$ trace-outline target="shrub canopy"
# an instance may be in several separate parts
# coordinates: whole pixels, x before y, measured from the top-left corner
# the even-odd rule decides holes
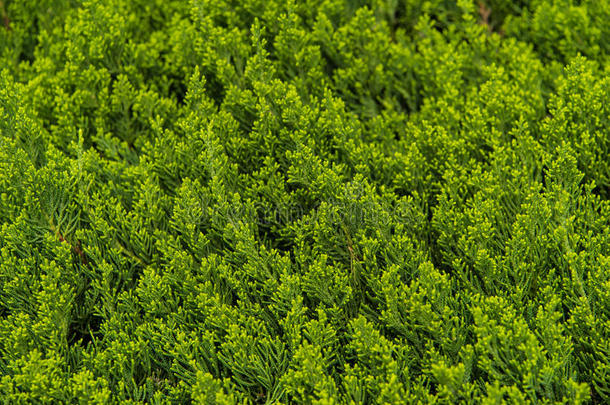
[[[426,0],[35,0],[0,0],[0,395],[8,403],[227,403],[600,403],[610,401],[610,0]]]

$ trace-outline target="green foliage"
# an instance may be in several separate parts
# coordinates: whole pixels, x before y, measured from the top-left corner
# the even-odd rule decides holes
[[[214,0],[88,0],[0,1],[0,397],[7,403],[318,403],[610,403],[610,40],[610,3],[606,0],[469,1],[357,0]]]

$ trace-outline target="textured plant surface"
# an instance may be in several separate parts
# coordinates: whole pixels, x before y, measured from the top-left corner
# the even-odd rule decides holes
[[[6,403],[354,403],[610,403],[610,0],[428,0],[2,0],[0,6],[0,399]]]

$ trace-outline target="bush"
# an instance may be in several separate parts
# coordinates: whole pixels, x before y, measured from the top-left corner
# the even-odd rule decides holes
[[[321,403],[610,403],[610,94],[609,1],[540,0],[536,1],[284,0],[65,0],[25,1],[0,0],[0,392],[6,403]]]

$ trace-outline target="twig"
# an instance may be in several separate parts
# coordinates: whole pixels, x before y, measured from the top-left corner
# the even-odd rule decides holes
[[[4,26],[7,30],[11,30],[10,25],[10,20],[4,6],[4,2],[1,0],[0,1],[0,13],[2,17],[2,21]]]
[[[485,3],[481,1],[479,4],[478,12],[481,18],[481,24],[486,26],[489,32],[492,32],[492,27],[490,21],[491,11],[492,11]]]
[[[57,236],[60,242],[64,242],[68,244],[73,252],[79,257],[82,264],[87,264],[87,258],[82,248],[80,241],[78,241],[74,244],[64,238],[64,237],[55,226],[51,220],[50,225],[51,229]]]

